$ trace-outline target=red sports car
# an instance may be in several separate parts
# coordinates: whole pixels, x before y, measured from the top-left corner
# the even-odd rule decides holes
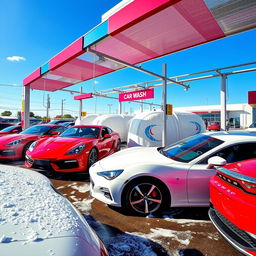
[[[10,134],[14,134],[19,133],[22,131],[22,127],[19,125],[11,125],[13,126],[9,126],[1,130],[0,131],[0,137]]]
[[[208,131],[213,131],[211,130],[216,131],[220,131],[220,121],[211,121],[208,126],[208,128],[207,126]]]
[[[212,206],[209,211],[209,215],[213,223],[218,230],[228,242],[245,255],[252,255],[256,256],[256,159],[252,159],[234,163],[218,169],[215,176],[212,177],[210,184],[211,202]]]
[[[13,134],[0,137],[0,159],[7,159],[12,160],[17,159],[21,159],[25,157],[25,154],[31,143],[41,138],[47,138],[51,136],[56,136],[58,135],[66,129],[65,127],[57,125],[36,125],[29,128],[18,134]]]
[[[121,142],[119,134],[104,126],[97,126],[77,125],[79,126],[74,126],[68,129],[59,136],[55,138],[45,139],[34,142],[27,151],[25,163],[27,167],[36,167],[49,168],[59,172],[79,172],[87,170],[93,164],[97,161],[115,152],[120,150]]]

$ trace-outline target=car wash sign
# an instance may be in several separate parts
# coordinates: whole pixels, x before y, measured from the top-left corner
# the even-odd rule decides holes
[[[141,90],[130,92],[124,93],[120,93],[119,96],[119,102],[127,101],[142,100],[147,99],[154,98],[154,90],[152,87],[151,89]]]

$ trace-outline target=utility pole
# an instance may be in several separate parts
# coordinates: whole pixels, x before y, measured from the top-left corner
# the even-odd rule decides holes
[[[61,116],[63,119],[63,115],[64,103],[65,99],[62,99],[61,104]]]
[[[109,110],[109,114],[111,114],[111,108],[112,104],[108,104]]]
[[[46,115],[47,121],[49,118],[49,114],[50,102],[50,98],[49,94],[47,94],[47,98],[46,109]]]

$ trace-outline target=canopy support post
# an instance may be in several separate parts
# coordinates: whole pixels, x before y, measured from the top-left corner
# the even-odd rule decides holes
[[[221,109],[220,113],[221,115],[221,130],[224,130],[224,132],[227,128],[226,123],[227,119],[226,108],[226,85],[227,75],[225,74],[221,74],[221,84],[220,97]]]
[[[81,122],[82,116],[82,112],[83,108],[82,110],[83,104],[81,99],[79,102],[79,116],[78,117]],[[81,96],[83,93],[83,89],[81,86],[80,91]]]
[[[24,121],[23,128],[26,129],[30,127],[30,85],[27,85],[23,87],[24,99]]]
[[[163,119],[163,123],[162,140],[162,146],[165,147],[166,145],[166,138],[167,122],[166,109],[166,105],[167,97],[166,90],[167,80],[166,82],[167,72],[167,65],[168,64],[164,63],[162,65],[162,72],[163,76],[165,79],[162,79],[163,84],[162,91],[162,101]]]

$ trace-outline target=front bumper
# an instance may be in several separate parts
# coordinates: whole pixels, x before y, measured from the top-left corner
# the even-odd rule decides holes
[[[26,154],[26,158],[25,165],[30,168],[33,167],[37,167],[45,169],[50,169],[57,172],[67,172],[65,173],[81,172],[86,170],[87,162],[84,161],[79,159],[34,159],[27,155]]]
[[[91,167],[89,171],[90,175],[90,190],[91,196],[92,196],[102,202],[116,207],[121,207],[122,205],[121,200],[121,196],[124,185],[122,178],[118,177],[112,180],[108,180],[103,177],[98,175],[97,172],[103,171],[98,162]]]
[[[218,212],[215,208],[211,207],[209,211],[209,216],[212,222],[216,228],[229,243],[239,251],[245,255],[256,255],[256,240],[249,235],[249,234],[244,231],[240,229],[223,216],[220,212]]]

